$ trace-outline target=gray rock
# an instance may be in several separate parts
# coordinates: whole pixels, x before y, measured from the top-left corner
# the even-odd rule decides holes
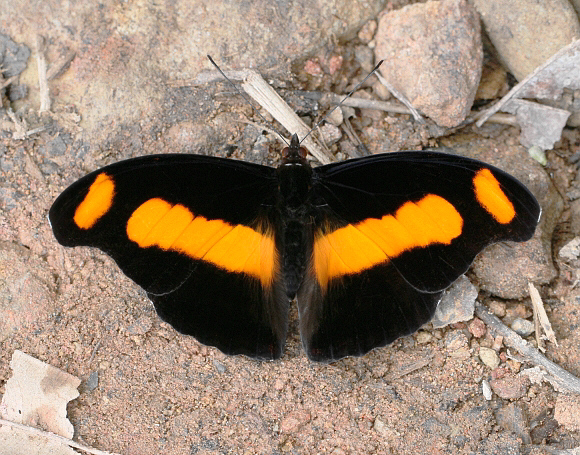
[[[2,74],[4,78],[9,78],[18,75],[26,68],[28,60],[30,56],[30,49],[25,45],[14,42],[9,36],[0,33],[0,65],[2,68]]]
[[[520,81],[528,74],[563,47],[580,37],[580,26],[577,15],[568,0],[471,0],[477,10],[480,14],[487,33],[503,61],[514,76]]]
[[[84,390],[87,391],[91,391],[97,388],[98,387],[99,379],[99,373],[98,371],[94,371],[92,372],[91,372],[84,386]]]
[[[467,321],[473,318],[475,301],[478,294],[477,288],[470,282],[468,278],[462,275],[445,293],[436,310],[434,317],[431,322],[435,328],[439,328],[444,327],[452,323]]]

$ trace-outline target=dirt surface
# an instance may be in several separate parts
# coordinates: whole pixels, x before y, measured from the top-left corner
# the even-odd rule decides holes
[[[196,89],[169,86],[161,76],[155,83],[167,87],[157,99],[158,111],[140,110],[146,101],[139,99],[139,117],[123,122],[112,113],[98,114],[104,105],[96,103],[94,112],[87,100],[59,102],[59,90],[51,92],[55,104],[52,115],[37,116],[37,105],[25,97],[14,104],[31,128],[40,125],[46,129],[24,140],[14,139],[4,118],[0,143],[0,391],[10,375],[9,361],[16,348],[83,379],[80,396],[68,409],[77,440],[94,447],[127,455],[330,453],[334,454],[547,453],[542,444],[564,449],[580,445],[577,401],[568,400],[548,383],[535,384],[517,375],[531,365],[496,340],[478,319],[433,330],[431,326],[360,358],[350,358],[328,365],[308,362],[299,342],[295,307],[284,357],[277,362],[261,362],[241,357],[230,357],[179,334],[159,319],[143,291],[123,275],[111,259],[93,248],[65,249],[56,243],[45,215],[55,198],[69,184],[86,173],[118,160],[151,153],[198,152],[275,165],[279,162],[279,147],[271,136],[264,146],[262,131],[247,122],[264,122],[224,85]],[[548,164],[544,170],[518,144],[516,127],[489,124],[476,131],[469,128],[437,141],[426,127],[416,126],[409,116],[358,110],[352,126],[370,151],[381,151],[438,146],[465,149],[525,179],[540,200],[549,201],[543,211],[549,215],[529,252],[513,253],[514,246],[499,246],[508,254],[489,253],[479,258],[477,268],[504,271],[516,267],[510,261],[522,254],[531,261],[518,261],[518,276],[535,276],[560,345],[547,344],[546,357],[580,377],[580,299],[578,263],[559,260],[557,251],[580,232],[573,192],[579,189],[576,164],[580,149],[580,136],[575,128],[568,130],[554,151],[548,152]],[[324,74],[313,77],[298,57],[287,79],[274,78],[274,85],[289,90],[331,90],[341,94],[365,73],[357,61],[361,38],[351,38],[341,45],[327,40],[314,56]],[[520,282],[482,283],[471,273],[474,283],[485,289],[478,297],[509,325],[516,315],[530,319],[531,307],[528,297],[508,299],[496,296],[503,291],[516,296],[526,291]],[[80,62],[58,87],[69,86],[87,61],[109,55],[110,48],[94,45],[96,19],[90,19],[91,46],[78,48]],[[479,355],[481,347],[495,349],[500,364],[492,368],[484,364]],[[345,139],[330,148],[342,160],[354,145]],[[131,94],[126,91],[118,102],[119,113],[131,110]],[[332,74],[327,63],[331,56],[345,56],[339,70]],[[80,14],[67,21],[81,31],[89,16]],[[493,399],[486,401],[481,389],[484,380],[493,384]],[[4,28],[16,35],[27,35],[23,25],[10,29],[5,20]],[[128,46],[114,32],[105,41]],[[75,114],[89,115],[90,125],[75,120]],[[120,77],[118,61],[107,61]],[[80,84],[89,79],[90,71],[84,68]],[[100,12],[107,17],[110,5],[105,4]],[[99,73],[99,85],[107,78]],[[306,109],[311,119],[317,112]],[[565,414],[555,420],[555,411]]]

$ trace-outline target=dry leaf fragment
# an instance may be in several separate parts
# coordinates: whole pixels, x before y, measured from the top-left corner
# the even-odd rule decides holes
[[[0,408],[0,417],[10,421],[40,428],[68,438],[73,436],[74,430],[72,425],[66,416],[66,407],[68,402],[79,395],[77,388],[81,381],[73,376],[17,350],[13,355],[10,364],[14,375],[7,381],[4,394]],[[0,429],[0,455],[37,454],[76,454],[73,450],[54,441],[50,441],[40,436],[36,437],[20,430],[3,425]]]
[[[2,400],[2,418],[16,422],[34,426],[39,426],[46,430],[69,438],[73,436],[74,430],[72,425],[66,416],[66,407],[69,401],[79,396],[77,388],[81,381],[77,378],[16,349],[10,363],[14,375],[6,383],[6,392]]]

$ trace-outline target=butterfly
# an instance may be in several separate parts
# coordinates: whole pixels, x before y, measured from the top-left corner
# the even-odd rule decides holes
[[[124,273],[145,290],[160,317],[180,332],[231,355],[241,354],[258,359],[276,359],[282,356],[287,333],[289,305],[296,298],[302,344],[310,360],[326,362],[363,354],[412,333],[431,319],[445,289],[465,273],[477,254],[494,241],[526,241],[533,235],[541,213],[539,203],[522,183],[495,167],[473,159],[429,151],[380,154],[312,168],[306,159],[306,152],[294,134],[278,168],[210,156],[174,154],[145,156],[118,162],[86,175],[62,192],[50,209],[49,218],[56,239],[64,246],[89,246],[99,248],[113,258]]]

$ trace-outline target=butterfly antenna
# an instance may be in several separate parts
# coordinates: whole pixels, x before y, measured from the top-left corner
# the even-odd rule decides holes
[[[300,143],[301,143],[323,122],[338,108],[343,104],[345,100],[349,98],[352,94],[362,86],[371,75],[375,73],[385,60],[383,59],[378,62],[378,63],[373,69],[361,82],[356,85],[354,89],[349,92],[346,96],[315,125],[301,140]]]
[[[258,115],[266,124],[270,122],[260,113],[258,109],[255,108],[251,100],[244,92],[240,90],[234,82],[228,78],[224,72],[221,69],[215,62],[209,54],[207,54],[207,57],[212,64],[219,72],[231,85],[238,94],[242,96],[242,97],[254,110]],[[282,134],[274,128],[272,128],[280,137],[285,144],[289,146],[290,145],[286,140]]]

